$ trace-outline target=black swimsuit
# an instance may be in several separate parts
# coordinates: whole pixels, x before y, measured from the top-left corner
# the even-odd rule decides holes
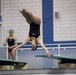
[[[29,34],[30,38],[33,37],[38,38],[40,35],[40,25],[37,24],[33,22],[30,24],[30,29]]]
[[[14,38],[10,39],[8,37],[7,43],[8,41],[8,46],[12,46],[15,45],[15,39]]]

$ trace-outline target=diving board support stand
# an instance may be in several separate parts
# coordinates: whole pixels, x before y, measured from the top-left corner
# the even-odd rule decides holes
[[[23,70],[28,69],[28,65],[27,64],[25,65],[2,65],[0,66],[0,70]]]
[[[0,70],[14,70],[14,66],[8,65],[0,65]]]
[[[19,65],[14,65],[14,70],[17,70],[28,69],[28,65],[26,64],[21,64]]]
[[[76,68],[76,64],[74,63],[63,63],[65,64],[60,63],[60,60],[58,60],[58,67],[61,68],[69,68],[67,69],[72,68]]]

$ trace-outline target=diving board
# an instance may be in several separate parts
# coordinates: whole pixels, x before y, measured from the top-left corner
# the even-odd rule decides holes
[[[65,56],[57,55],[51,55],[51,57],[49,58],[54,59],[61,60],[61,63],[76,63],[76,58],[69,57]],[[46,55],[37,55],[34,57],[41,57],[48,58]]]
[[[22,64],[26,64],[26,62],[19,61],[15,60],[13,60],[7,59],[9,60],[0,58],[0,65],[12,65],[16,64],[17,65]]]
[[[0,70],[10,70],[17,69],[15,70],[20,69],[27,69],[28,67],[26,62],[19,61],[15,60],[11,60],[7,59],[9,60],[0,58]]]
[[[76,68],[76,58],[64,56],[58,55],[53,55],[48,59],[54,59],[58,60],[58,64],[59,68]],[[39,57],[48,58],[46,55],[37,55],[34,57]]]

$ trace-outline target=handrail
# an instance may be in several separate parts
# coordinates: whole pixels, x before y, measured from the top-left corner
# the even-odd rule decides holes
[[[17,50],[30,50],[32,48],[20,48]],[[69,49],[74,48],[76,48],[76,46],[74,47],[60,47],[61,50],[62,48],[65,49],[71,48]],[[52,50],[57,49],[58,49],[58,47],[47,47],[47,49],[54,49]],[[39,49],[44,49],[42,47],[38,47],[40,48],[36,48]]]
[[[60,45],[60,48],[76,48],[76,46],[72,46],[68,47],[69,46],[64,47],[66,46],[62,47],[61,46],[60,44],[57,45]],[[51,48],[49,49],[54,48],[58,48],[58,46],[54,47],[47,47],[47,49]],[[5,48],[9,48],[6,46],[5,46],[0,45],[0,49],[1,47]],[[21,49],[32,49],[30,48],[18,48]],[[26,47],[27,46],[31,46],[29,45],[23,45]],[[37,49],[42,49],[40,47]],[[50,45],[50,44],[49,43],[49,45]]]
[[[61,43],[57,44],[43,44],[46,46],[50,46],[54,45],[52,46],[58,45],[55,47],[48,47],[46,48],[51,50],[52,48],[52,50],[57,49],[58,49],[58,55],[62,54],[61,53],[61,49],[63,48],[65,50],[68,48],[72,49],[70,48],[76,48],[76,43]],[[23,50],[21,51],[26,50],[31,50],[31,48],[20,48],[16,50],[16,54],[17,54],[16,58],[18,58],[18,54],[17,50]],[[8,46],[6,46],[0,45],[0,48],[4,47],[2,48],[7,48],[8,49]],[[38,47],[38,49],[43,49],[39,44],[37,45],[41,47]],[[24,47],[29,46],[31,45],[24,45]],[[7,52],[7,59],[8,57],[8,51]],[[68,45],[68,46],[67,47],[67,45]],[[69,47],[69,45],[70,45],[70,46]],[[72,46],[71,47],[71,45],[72,45]],[[63,47],[62,48],[62,46],[63,46]]]

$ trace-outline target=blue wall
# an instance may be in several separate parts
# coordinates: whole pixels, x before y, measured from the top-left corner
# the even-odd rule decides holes
[[[43,41],[46,45],[47,44],[53,43],[53,0],[42,0],[42,11],[43,17],[42,15],[43,19],[42,17],[43,21]]]

